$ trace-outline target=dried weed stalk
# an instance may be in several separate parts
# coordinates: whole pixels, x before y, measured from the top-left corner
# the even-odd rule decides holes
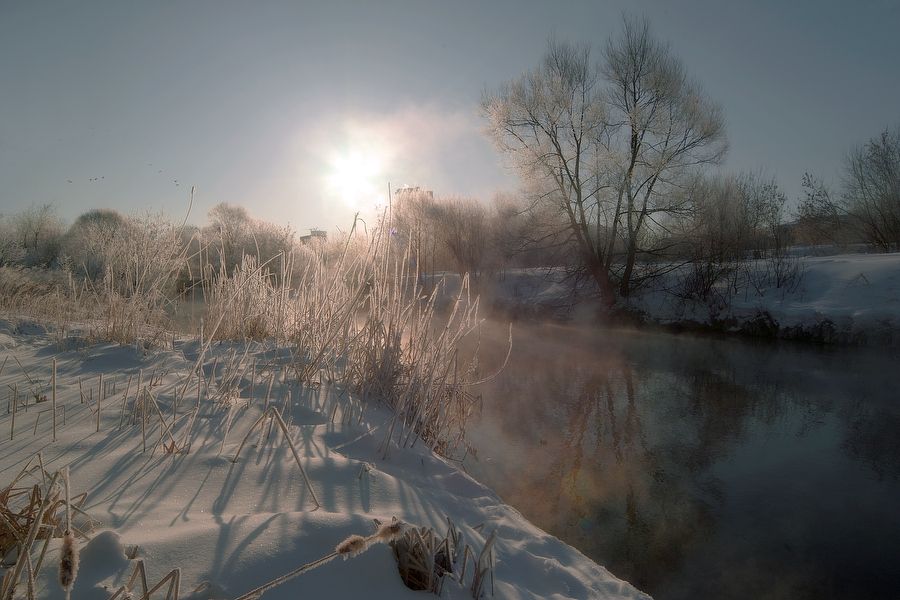
[[[467,563],[472,560],[474,569],[470,590],[474,599],[480,598],[484,592],[486,579],[491,578],[491,592],[493,596],[493,548],[496,538],[496,531],[492,532],[476,558],[474,549],[465,543],[463,534],[449,518],[448,530],[444,538],[437,535],[433,528],[410,528],[391,543],[402,580],[407,587],[414,590],[428,591],[441,596],[445,579],[455,580],[460,586],[464,586]],[[458,570],[458,576],[454,577],[454,569]]]
[[[77,569],[76,539],[81,538],[87,540],[96,523],[81,509],[87,494],[68,497],[69,479],[67,470],[57,471],[52,475],[44,469],[41,455],[37,454],[25,466],[9,485],[0,492],[0,560],[5,566],[14,556],[15,560],[4,578],[0,595],[3,600],[12,600],[24,571],[28,576],[27,598],[34,598],[33,581],[40,570],[50,539],[63,538],[63,558],[69,564],[60,570],[60,581],[64,588],[74,581]],[[35,542],[40,539],[45,541],[40,546],[40,552],[36,561],[31,561]],[[62,479],[65,486],[62,490],[58,482]]]

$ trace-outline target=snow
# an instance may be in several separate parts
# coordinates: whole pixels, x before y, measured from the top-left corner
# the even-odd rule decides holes
[[[179,568],[181,598],[235,598],[333,552],[350,535],[368,536],[376,532],[375,519],[387,524],[395,516],[408,527],[431,527],[443,538],[451,520],[476,554],[495,530],[493,578],[486,585],[496,598],[649,598],[575,550],[530,524],[516,511],[449,461],[436,456],[421,443],[404,447],[393,440],[384,451],[387,410],[371,404],[359,418],[360,401],[325,385],[299,385],[284,372],[270,343],[214,344],[201,361],[210,388],[191,375],[200,352],[198,340],[177,337],[174,348],[145,350],[105,344],[59,350],[53,334],[33,325],[18,326],[6,320],[0,324],[0,339],[5,357],[0,380],[10,391],[17,386],[20,396],[14,431],[9,411],[0,418],[0,486],[5,489],[38,452],[48,473],[68,466],[73,494],[88,493],[83,510],[98,522],[89,541],[80,541],[80,568],[70,596],[74,599],[106,599],[130,580],[139,560],[143,562],[150,588]],[[264,592],[264,599],[307,597],[383,598],[428,597],[403,585],[391,547],[376,543],[356,557],[328,561]],[[265,387],[274,375],[269,403],[281,411],[319,507],[307,487],[288,444],[277,425],[264,437],[261,427],[246,435],[263,412]],[[59,540],[54,539],[37,580],[37,597],[51,599],[66,597],[56,580]],[[154,408],[144,433],[134,407],[138,375],[158,403],[173,437],[166,436]],[[441,598],[469,598],[474,568],[470,558],[463,585],[447,577]],[[56,362],[59,415],[55,443],[49,413],[37,413],[50,409],[53,358]],[[190,452],[166,453],[162,446],[173,440],[190,439]],[[99,431],[96,410],[101,374],[109,395],[101,399]],[[24,407],[24,397],[35,393],[49,397],[45,402]],[[252,404],[249,384],[254,360],[257,374]],[[236,374],[239,384],[230,394],[223,383]],[[174,416],[172,397],[186,389]],[[199,411],[189,431],[189,411],[199,403]],[[152,595],[165,597],[168,582]],[[140,596],[139,576],[130,595]],[[234,460],[244,436],[248,440]]]
[[[629,299],[628,306],[650,321],[663,324],[698,324],[732,332],[752,330],[756,321],[764,320],[768,329],[777,329],[775,337],[861,345],[900,346],[900,254],[845,254],[832,256],[803,256],[797,258],[802,278],[799,285],[792,289],[769,286],[760,289],[744,288],[730,295],[730,305],[724,308],[713,303],[681,300],[670,293],[677,272]],[[566,283],[558,272],[549,274],[534,270],[511,270],[500,283],[496,292],[498,304],[507,309],[511,305],[524,310],[526,314],[542,317],[560,317],[577,320],[594,318],[596,314],[589,303],[582,303],[572,309]],[[760,260],[750,268],[765,268]]]
[[[720,322],[730,323],[731,331],[740,331],[747,323],[763,318],[777,330],[777,337],[841,343],[900,346],[900,254],[848,254],[835,256],[807,256],[798,258],[802,279],[794,289],[770,287],[762,289],[740,290],[731,300],[730,307],[715,316]],[[680,306],[659,294],[648,294],[639,306],[659,322],[676,322],[683,319],[709,323],[711,319],[709,308],[698,306]]]

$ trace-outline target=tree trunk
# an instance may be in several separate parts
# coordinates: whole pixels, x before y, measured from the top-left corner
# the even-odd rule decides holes
[[[589,260],[589,267],[591,274],[598,285],[600,291],[601,301],[606,309],[611,309],[615,304],[617,299],[614,287],[611,282],[608,273],[596,256],[591,256]]]
[[[636,257],[636,241],[632,239],[629,241],[625,267],[619,287],[619,292],[622,298],[628,297],[630,290],[630,282],[633,274]]]

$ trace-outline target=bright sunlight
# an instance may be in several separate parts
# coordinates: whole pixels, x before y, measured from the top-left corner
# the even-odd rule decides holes
[[[355,209],[373,204],[378,196],[378,190],[374,179],[381,171],[382,167],[381,162],[376,155],[354,151],[348,155],[336,157],[332,162],[334,169],[333,173],[329,178],[329,187],[336,191],[345,204]]]

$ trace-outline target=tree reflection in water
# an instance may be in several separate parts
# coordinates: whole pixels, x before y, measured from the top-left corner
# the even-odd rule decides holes
[[[468,438],[478,448],[480,461],[466,460],[465,468],[534,522],[657,598],[858,598],[900,594],[891,560],[900,550],[900,469],[900,405],[892,365],[897,361],[886,353],[785,346],[551,325],[516,325],[510,365],[478,390],[484,397],[483,417],[470,427]],[[489,358],[491,345],[504,354],[505,333],[492,338],[488,323],[479,355]],[[837,542],[836,532],[850,539]]]

